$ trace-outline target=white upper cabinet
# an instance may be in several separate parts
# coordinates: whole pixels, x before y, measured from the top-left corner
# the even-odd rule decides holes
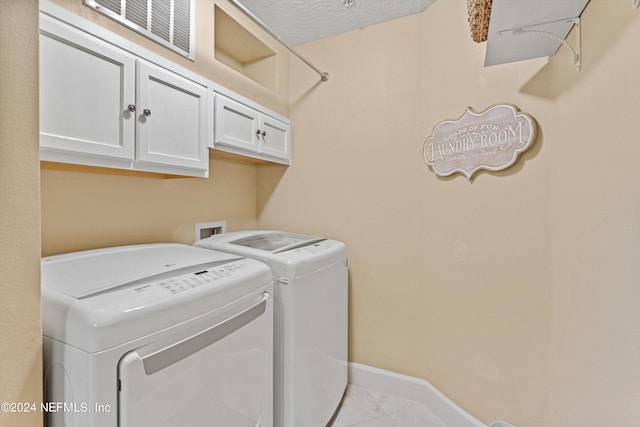
[[[142,163],[161,165],[171,165],[179,167],[206,170],[208,165],[207,140],[207,131],[208,109],[207,102],[208,90],[202,86],[150,63],[138,61],[137,96],[137,143],[138,153],[137,160]]]
[[[88,37],[83,33],[48,19],[42,19],[40,26],[40,143],[42,152],[71,152],[131,162],[134,157],[134,139],[135,117],[127,111],[128,105],[135,105],[135,57],[98,39]]]
[[[262,112],[220,94],[216,94],[215,103],[215,136],[213,148],[234,153],[284,164],[290,164],[290,124],[284,122]]]
[[[141,59],[104,41],[45,15],[40,16],[40,144],[42,160],[201,177],[208,176],[208,154],[207,150],[209,109],[207,88],[166,69]]]
[[[47,1],[40,1],[40,159],[47,161],[198,177],[208,177],[209,147],[257,159],[290,165],[290,120],[214,82],[103,28]]]
[[[214,148],[227,147],[236,148],[248,152],[258,153],[259,141],[258,133],[259,125],[259,112],[240,103],[217,93],[215,100],[215,139]]]
[[[266,115],[260,115],[260,121],[259,128],[261,132],[261,138],[260,153],[283,160],[287,165],[290,160],[290,125]]]

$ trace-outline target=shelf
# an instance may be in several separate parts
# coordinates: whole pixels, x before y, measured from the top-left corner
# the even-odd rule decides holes
[[[489,66],[535,58],[552,56],[556,53],[573,26],[577,22],[576,18],[580,16],[589,0],[493,0],[492,5],[484,66]]]
[[[215,15],[215,59],[256,82],[262,86],[271,90],[277,90],[278,73],[277,54],[220,8],[216,6],[214,11]]]

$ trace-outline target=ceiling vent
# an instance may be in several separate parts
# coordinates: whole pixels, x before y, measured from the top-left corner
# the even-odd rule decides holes
[[[194,8],[195,0],[84,0],[84,4],[160,44],[181,54],[192,60],[196,57],[193,47],[194,31]]]

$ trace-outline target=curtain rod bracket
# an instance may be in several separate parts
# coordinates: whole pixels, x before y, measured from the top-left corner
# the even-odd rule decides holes
[[[326,71],[325,73],[310,62],[296,50],[283,40],[276,34],[272,30],[268,28],[266,24],[254,14],[247,8],[236,0],[229,0],[230,4],[231,3],[239,9],[270,35],[276,39],[280,43],[312,69],[318,74],[320,75],[320,79],[323,83],[329,80],[329,75]]]

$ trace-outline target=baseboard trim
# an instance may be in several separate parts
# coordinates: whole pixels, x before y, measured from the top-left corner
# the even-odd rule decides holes
[[[356,363],[349,363],[349,383],[355,385],[423,403],[439,418],[447,425],[459,427],[488,427],[473,417],[449,399],[428,382],[425,380],[396,373]]]

